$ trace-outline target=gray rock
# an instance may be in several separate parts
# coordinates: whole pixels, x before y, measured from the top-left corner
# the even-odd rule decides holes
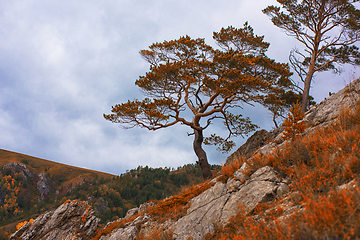
[[[276,191],[277,196],[282,197],[287,193],[288,193],[289,189],[289,187],[286,183],[282,182],[282,184],[281,182],[277,189],[277,193]]]
[[[238,189],[244,181],[242,180],[236,180],[236,178],[229,178],[226,184],[227,193],[231,193],[238,190]]]
[[[187,212],[189,214],[196,210],[197,209],[202,207],[208,204],[216,199],[220,198],[222,196],[226,193],[226,186],[224,183],[218,182],[213,186],[206,191],[192,199],[190,203],[190,207]]]
[[[360,98],[360,78],[350,83],[341,90],[335,94],[333,94],[323,101],[317,106],[310,109],[306,114],[305,119],[304,117],[305,122],[309,123],[312,127],[325,124],[326,125],[335,120],[339,117],[341,111],[347,108],[352,108]]]
[[[244,144],[240,147],[232,154],[227,158],[225,165],[231,164],[236,159],[242,156],[245,156],[254,152],[260,147],[261,147],[266,144],[269,139],[270,139],[271,135],[268,131],[267,131],[263,129],[262,130],[256,131],[253,135],[249,137],[245,144]]]
[[[139,209],[138,207],[134,207],[136,208],[129,209],[126,214],[125,218],[129,219],[130,218],[136,214],[138,214],[139,210]]]
[[[280,181],[277,176],[277,175],[274,170],[274,169],[268,166],[266,166],[259,169],[250,176],[250,181],[265,181],[276,182],[280,182]]]
[[[244,180],[248,179],[248,178],[244,173],[248,170],[249,166],[245,161],[242,166],[234,173],[234,178],[236,178],[236,179],[241,181]]]
[[[239,210],[239,205],[243,205],[245,209],[244,209],[246,213],[253,211],[257,204],[263,202],[267,202],[273,200],[276,196],[276,191],[277,187],[276,183],[271,182],[267,181],[252,181],[254,182],[249,182],[238,191],[231,195],[226,204],[222,210],[222,214],[219,221],[222,225],[226,224],[231,217],[235,215]]]
[[[139,231],[136,226],[128,226],[130,227],[122,228],[121,228],[115,231],[108,236],[103,236],[99,239],[102,240],[119,240],[117,239],[126,240],[133,240],[139,233]]]
[[[244,205],[246,212],[252,212],[256,205],[262,202],[267,202],[273,200],[277,195],[277,190],[279,186],[279,180],[273,168],[266,166],[259,169],[249,177],[251,178],[243,184],[238,191],[232,194],[231,195],[223,209],[223,212],[219,222],[222,224],[226,224],[230,218],[236,214],[239,210],[239,205]]]
[[[222,209],[229,198],[230,194],[226,194],[210,201],[204,205],[202,205],[190,212],[184,217],[178,220],[174,225],[174,235],[175,239],[186,240],[190,236],[195,240],[202,239],[203,235],[210,232],[214,232],[214,223],[218,222],[218,220],[222,213]],[[201,197],[200,199],[195,200],[195,201],[201,201]],[[198,206],[200,203],[198,202]]]
[[[37,188],[40,192],[40,199],[43,200],[49,192],[50,190],[50,186],[48,184],[48,180],[45,173],[41,173],[37,175],[39,176],[39,181],[37,183]]]
[[[338,188],[338,190],[353,190],[357,188],[358,186],[358,184],[356,180],[355,179],[345,184],[340,185]]]
[[[47,240],[82,239],[81,235],[86,237],[92,235],[96,230],[98,225],[99,219],[92,215],[92,211],[86,202],[70,201],[61,205],[54,211],[49,211],[36,218],[33,223],[28,223],[23,226],[10,237],[10,240],[20,239],[24,240],[33,239]]]
[[[218,183],[201,194],[191,200],[191,207],[187,210],[187,215],[177,221],[173,226],[175,239],[182,240],[191,237],[195,240],[201,239],[206,234],[214,231],[214,224],[219,224],[223,225],[227,223],[231,217],[237,213],[241,204],[245,207],[247,212],[251,212],[258,203],[270,201],[277,197],[277,191],[280,185],[280,181],[272,167],[265,167],[261,168],[251,175],[249,179],[243,183],[231,177],[226,184],[218,182]]]
[[[146,238],[148,239],[152,237],[151,235],[154,231],[160,231],[160,236],[162,235],[163,238],[161,239],[169,239],[169,237],[172,237],[172,226],[174,223],[175,222],[171,219],[169,219],[162,223],[159,223],[155,221],[148,221],[144,223],[141,227],[140,234],[141,234]]]
[[[119,239],[126,240],[130,240],[135,239],[135,237],[139,235],[140,231],[140,230],[139,226],[143,225],[148,222],[151,221],[151,217],[145,214],[146,215],[141,215],[131,222],[127,223],[124,228],[120,228],[115,230],[111,233],[107,235],[100,238],[100,240],[115,240]],[[117,220],[121,222],[121,219]]]

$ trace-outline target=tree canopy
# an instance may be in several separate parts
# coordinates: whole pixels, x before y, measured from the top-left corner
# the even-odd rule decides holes
[[[238,29],[231,26],[214,33],[213,37],[219,47],[215,48],[206,44],[204,38],[192,39],[188,35],[175,40],[152,44],[149,49],[140,51],[141,56],[150,64],[150,69],[144,76],[140,76],[135,83],[147,97],[141,101],[137,99],[113,106],[110,114],[104,114],[105,119],[118,123],[125,128],[140,127],[155,130],[172,126],[178,123],[188,126],[193,130],[194,140],[194,150],[198,158],[197,163],[201,166],[204,178],[210,178],[211,174],[206,154],[202,147],[202,143],[217,145],[222,151],[229,151],[235,144],[229,139],[232,137],[245,135],[257,128],[248,117],[233,112],[235,108],[241,109],[244,104],[250,104],[259,103],[265,105],[277,105],[269,97],[279,96],[291,91],[290,71],[288,65],[276,62],[265,55],[269,45],[262,36],[255,35],[251,26],[245,23],[243,28]],[[202,132],[217,120],[221,120],[229,133],[223,137],[213,134],[204,139]]]
[[[289,59],[293,69],[299,76],[304,85],[301,89],[303,91],[302,104],[302,111],[305,112],[308,104],[311,81],[315,72],[331,70],[339,74],[341,65],[345,64],[360,65],[360,55],[358,47],[354,45],[360,39],[360,11],[353,5],[359,0],[304,0],[300,1],[280,0],[276,0],[282,7],[270,6],[262,11],[269,16],[274,24],[278,27],[285,30],[286,34],[295,38],[305,47],[304,52],[295,48],[291,51]]]

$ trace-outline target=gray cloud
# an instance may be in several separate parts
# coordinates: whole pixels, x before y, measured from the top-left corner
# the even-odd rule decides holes
[[[169,166],[174,167],[188,163],[194,163],[196,158],[192,150],[192,138],[187,136],[186,132],[191,130],[183,126],[152,132],[142,129],[125,130],[103,119],[102,114],[110,112],[111,106],[129,99],[142,98],[140,91],[134,85],[134,81],[148,70],[148,64],[140,58],[138,52],[155,42],[176,39],[187,34],[193,38],[203,37],[213,46],[212,33],[230,25],[241,28],[246,20],[253,26],[256,34],[265,36],[265,40],[271,43],[268,55],[278,61],[286,62],[289,50],[298,43],[274,26],[260,10],[273,3],[267,0],[255,1],[236,0],[222,1],[209,0],[189,1],[158,1],[123,0],[119,1],[37,1],[4,1],[0,5],[0,148],[19,152],[77,166],[118,174],[139,165],[148,165],[152,167]],[[311,92],[319,102],[330,91],[336,91],[343,87],[346,76],[323,78],[320,73]],[[258,108],[246,108],[244,115],[249,115],[260,127],[269,129],[272,127],[270,114]],[[206,146],[211,163],[224,162],[227,157]],[[240,138],[236,141],[240,144],[245,140]],[[221,127],[214,127],[215,131],[221,131]]]

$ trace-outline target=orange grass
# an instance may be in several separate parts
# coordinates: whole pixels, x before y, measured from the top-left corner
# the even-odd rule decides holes
[[[360,192],[359,188],[360,172],[360,101],[354,111],[342,111],[339,121],[316,131],[305,137],[297,137],[295,141],[288,142],[283,148],[275,150],[272,155],[263,156],[257,155],[250,163],[251,173],[266,165],[273,167],[291,179],[290,189],[294,192],[298,192],[299,197],[292,200],[294,205],[300,204],[304,209],[288,216],[286,221],[281,221],[277,218],[283,214],[283,208],[276,208],[276,202],[269,205],[263,204],[258,205],[252,214],[246,214],[241,206],[239,213],[231,219],[228,225],[224,227],[216,227],[214,233],[206,235],[205,239],[360,239]],[[345,189],[339,190],[338,186],[355,179],[358,185],[354,190]]]
[[[243,156],[239,156],[241,157],[235,159],[231,164],[224,165],[221,167],[220,176],[216,179],[219,181],[225,183],[229,179],[227,178],[233,177],[233,174],[241,167],[244,162],[244,158]]]
[[[294,140],[301,134],[305,131],[306,125],[304,121],[300,121],[304,118],[305,114],[302,112],[300,103],[297,102],[297,103],[293,105],[288,114],[287,119],[286,117],[283,124],[282,124],[284,128],[284,138],[285,140],[289,139]]]
[[[318,198],[305,199],[304,211],[295,213],[286,220],[282,222],[276,219],[282,214],[283,208],[276,208],[271,211],[265,211],[265,209],[258,209],[257,216],[261,216],[262,220],[258,220],[253,216],[246,215],[244,208],[240,208],[239,212],[236,216],[231,218],[229,224],[224,227],[216,227],[214,233],[205,235],[204,239],[208,240],[217,239],[237,239],[256,240],[260,239],[269,240],[292,239],[296,240],[311,239],[359,239],[360,235],[360,215],[359,211],[360,193],[359,189],[352,191],[346,190],[334,191],[328,196],[321,196]],[[272,203],[269,207],[274,205]]]
[[[120,228],[124,228],[127,222],[128,223],[133,221],[138,217],[142,215],[140,214],[136,214],[128,218],[124,218],[119,221],[117,221],[110,223],[107,227],[97,231],[94,235],[96,236],[91,239],[94,240],[98,240],[102,237],[100,236],[105,236],[111,233],[111,232]]]
[[[228,165],[223,165],[222,167],[221,174],[229,177],[233,176],[234,172],[238,170],[242,165],[244,162],[244,161],[243,157],[239,158],[238,158],[230,164]]]
[[[153,207],[149,212],[150,215],[154,217],[155,220],[159,222],[163,222],[167,220],[167,219],[171,219],[176,220],[185,215],[188,208],[190,207],[189,200],[200,194],[205,191],[209,188],[215,184],[208,181],[204,182],[204,183],[184,189],[181,194],[162,200],[158,201],[153,201],[159,203]]]

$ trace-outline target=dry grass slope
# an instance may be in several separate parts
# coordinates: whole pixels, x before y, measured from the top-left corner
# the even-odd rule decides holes
[[[342,111],[339,121],[331,125],[316,131],[304,137],[298,137],[295,141],[291,141],[282,148],[274,151],[272,155],[263,156],[257,155],[251,163],[251,173],[263,166],[272,166],[280,172],[291,179],[291,189],[294,194],[290,197],[291,204],[301,206],[300,210],[287,217],[285,221],[281,218],[283,211],[281,204],[285,199],[280,199],[270,204],[260,204],[251,215],[244,214],[243,208],[239,205],[239,213],[231,219],[229,224],[224,227],[217,226],[214,233],[206,235],[205,239],[299,239],[360,239],[360,190],[359,186],[360,180],[360,101],[356,108],[351,110],[347,109]]]
[[[103,178],[111,178],[115,176],[115,175],[97,171],[81,168],[59,163],[39,158],[6,150],[0,149],[0,166],[1,168],[8,163],[13,162],[27,162],[27,165],[31,167],[35,172],[40,173],[45,171],[49,173],[54,176],[62,176],[65,174],[69,179],[80,176],[81,174],[86,175],[97,176]]]

